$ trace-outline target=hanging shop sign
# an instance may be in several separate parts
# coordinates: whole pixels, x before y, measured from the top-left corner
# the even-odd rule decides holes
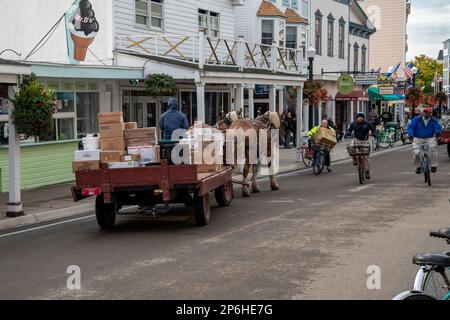
[[[357,86],[366,86],[377,85],[378,83],[378,75],[356,75],[355,78],[355,82]]]
[[[99,30],[99,24],[97,21],[92,5],[89,0],[77,0],[71,8],[65,14],[66,33],[69,61],[70,64],[77,64],[86,60],[87,51],[89,50],[89,46],[93,43],[96,36]]]
[[[384,95],[393,95],[394,93],[394,87],[392,86],[388,87],[390,86],[380,86],[379,89],[379,94]]]
[[[353,91],[354,87],[354,81],[352,76],[347,74],[344,74],[338,79],[337,84],[338,88],[338,92],[344,95],[348,95],[349,94]]]

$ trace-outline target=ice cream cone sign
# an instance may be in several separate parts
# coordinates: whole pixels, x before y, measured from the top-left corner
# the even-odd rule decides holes
[[[77,0],[71,8],[67,12],[65,17],[69,60],[71,64],[85,61],[89,47],[93,42],[99,30],[99,25],[94,12],[91,2],[88,0]]]

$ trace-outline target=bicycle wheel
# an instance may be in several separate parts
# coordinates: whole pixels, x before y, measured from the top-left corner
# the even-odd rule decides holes
[[[432,270],[427,273],[424,282],[422,290],[425,293],[439,300],[450,299],[450,289],[447,288],[448,285],[444,276],[444,273],[449,280],[450,278],[450,268],[445,269],[443,268],[438,268]]]
[[[302,149],[302,158],[303,162],[307,168],[310,168],[312,164],[313,159],[312,159],[307,156],[308,152],[308,150],[306,149]]]
[[[386,134],[381,137],[380,138],[379,143],[379,147],[382,149],[386,149],[392,146],[393,144],[391,136]]]
[[[320,175],[322,172],[324,167],[325,157],[325,156],[323,151],[321,151],[317,154],[317,158],[316,161],[313,166],[313,171],[315,175]]]
[[[359,181],[361,185],[363,185],[365,181],[365,169],[363,163],[360,163],[364,161],[360,156],[358,159],[358,171]]]
[[[428,183],[429,186],[432,186],[431,181],[431,168],[430,159],[428,158],[425,159],[426,163],[424,173],[425,179],[425,183]]]

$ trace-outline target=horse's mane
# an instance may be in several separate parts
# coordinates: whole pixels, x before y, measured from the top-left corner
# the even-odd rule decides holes
[[[269,121],[273,124],[274,128],[279,129],[281,125],[280,117],[278,113],[276,112],[270,112],[270,111],[257,118],[261,120]]]

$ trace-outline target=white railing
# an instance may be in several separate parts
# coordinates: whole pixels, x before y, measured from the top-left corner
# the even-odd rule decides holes
[[[172,35],[150,36],[124,36],[116,38],[116,45],[117,49],[125,50],[147,55],[194,63],[203,69],[205,65],[209,66],[230,67],[235,67],[242,71],[245,69],[260,69],[269,70],[275,72],[283,72],[299,74],[305,74],[306,63],[303,57],[303,50],[247,42],[242,39],[231,39],[210,37],[202,35]]]

